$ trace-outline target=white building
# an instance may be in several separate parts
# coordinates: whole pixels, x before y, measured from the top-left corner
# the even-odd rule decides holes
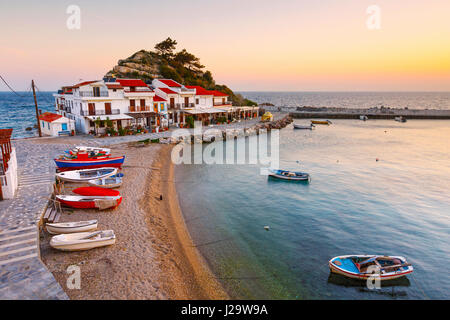
[[[17,166],[17,161],[15,148],[12,147],[10,139],[12,133],[12,129],[0,129],[0,147],[1,151],[0,156],[0,200],[8,199],[12,199],[14,196],[18,187]]]
[[[107,119],[111,120],[115,131],[119,131],[124,128],[132,128],[138,126],[149,128],[162,127],[166,121],[162,120],[167,117],[167,112],[166,101],[161,96],[155,99],[156,95],[142,80],[134,79],[110,79],[106,78],[98,81],[86,81],[73,86],[63,87],[55,96],[55,106],[58,113],[75,121],[76,132],[85,133],[105,133],[106,129]]]
[[[41,131],[44,135],[55,136],[67,135],[71,135],[75,133],[75,121],[59,114],[47,112],[44,113],[39,115],[39,120]]]

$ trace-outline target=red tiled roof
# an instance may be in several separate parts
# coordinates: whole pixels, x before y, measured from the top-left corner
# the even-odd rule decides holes
[[[39,115],[39,119],[44,121],[47,122],[52,122],[56,120],[57,120],[62,117],[61,115],[53,113],[48,112],[42,113],[44,114]]]
[[[119,84],[106,84],[107,88],[110,89],[125,89]]]
[[[170,90],[172,89],[166,88],[160,87],[162,88],[157,88],[159,89],[167,94],[177,94],[177,92]]]
[[[183,87],[180,84],[172,80],[168,79],[159,79],[159,81],[165,84],[170,87]]]
[[[156,94],[153,98],[153,101],[156,102],[166,102],[166,99],[163,98],[157,95]]]
[[[148,87],[146,83],[143,81],[139,79],[117,79],[116,81],[120,83],[123,87]]]
[[[191,89],[196,89],[196,95],[206,95],[210,96],[214,94],[211,91],[207,90],[200,86],[186,86],[186,88]]]
[[[219,91],[214,90],[210,91],[208,91],[212,93],[212,95],[217,96],[224,96],[222,97],[228,96],[228,95]]]
[[[85,81],[77,84],[72,87],[75,88],[79,88],[81,86],[87,85],[93,83],[98,82],[98,80],[94,80],[96,81]]]

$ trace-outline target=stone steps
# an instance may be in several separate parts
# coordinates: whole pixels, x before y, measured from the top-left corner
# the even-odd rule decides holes
[[[19,262],[37,257],[39,256],[37,226],[30,226],[19,228],[6,230],[0,232],[0,267],[5,265]]]
[[[54,174],[39,174],[35,175],[23,175],[19,177],[19,188],[27,187],[32,186],[46,184],[53,182],[55,178]]]

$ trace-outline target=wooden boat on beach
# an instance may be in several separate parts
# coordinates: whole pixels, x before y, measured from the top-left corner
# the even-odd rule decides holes
[[[313,124],[315,124],[328,125],[333,123],[329,120],[311,120],[312,125]]]
[[[107,189],[95,186],[90,186],[88,187],[82,187],[72,190],[72,192],[78,195],[87,196],[120,196],[120,191],[116,190]]]
[[[310,175],[307,173],[301,172],[297,172],[285,170],[277,170],[269,169],[269,177],[278,178],[278,179],[296,181],[310,181]]]
[[[52,237],[50,241],[50,246],[56,249],[64,251],[74,251],[87,250],[100,247],[111,245],[115,243],[116,239],[115,235],[113,230],[103,230],[105,231],[88,232],[84,232],[67,234],[63,234]]]
[[[314,126],[315,125],[311,123],[309,126],[297,124],[293,124],[294,129],[300,129],[311,130],[316,127]]]
[[[411,264],[407,263],[406,258],[399,256],[390,256],[368,255],[345,255],[332,258],[329,262],[330,271],[354,279],[362,279],[364,280],[374,276],[374,271],[379,270],[379,274],[380,280],[390,280],[405,276],[406,275],[413,272],[413,268]]]
[[[79,209],[95,209],[103,210],[116,207],[120,204],[122,200],[122,196],[93,196],[71,195],[56,195],[55,197],[57,201],[66,206]]]
[[[47,231],[51,234],[62,234],[71,233],[84,232],[91,231],[97,229],[98,224],[96,220],[91,220],[87,221],[70,222],[56,223],[47,223],[46,226]]]
[[[94,186],[105,188],[117,188],[121,186],[122,184],[123,173],[118,173],[118,174],[108,177],[99,179],[89,180],[88,183],[89,185]]]
[[[75,158],[77,159],[54,159],[56,165],[59,171],[65,171],[83,169],[87,169],[107,167],[113,167],[120,168],[124,162],[126,156],[115,157],[111,157],[104,156],[100,157],[96,157],[92,158],[86,157],[83,159]]]
[[[61,172],[56,174],[56,177],[64,181],[73,182],[86,182],[93,179],[97,179],[106,178],[117,174],[117,168],[99,168],[97,169],[87,169]]]
[[[98,154],[102,154],[109,155],[111,152],[112,151],[108,148],[91,147],[83,146],[78,146],[65,152],[72,154],[76,154],[81,152],[88,153],[93,152]]]

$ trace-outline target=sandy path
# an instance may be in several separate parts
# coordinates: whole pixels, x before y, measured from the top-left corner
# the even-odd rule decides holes
[[[170,146],[162,145],[154,145],[138,148],[124,144],[113,147],[112,154],[125,154],[127,158],[123,170],[125,175],[123,184],[120,190],[123,197],[122,204],[115,210],[98,211],[90,210],[83,211],[66,209],[60,222],[98,219],[100,229],[114,229],[117,238],[116,245],[80,252],[63,252],[52,249],[48,244],[50,237],[46,232],[41,232],[41,255],[44,262],[71,299],[222,299],[228,297],[210,272],[201,256],[193,246],[180,211],[173,181],[173,167],[170,161]],[[67,267],[74,264],[81,267],[81,290],[69,290],[66,285],[68,274],[66,274]],[[163,201],[159,200],[162,193]]]

